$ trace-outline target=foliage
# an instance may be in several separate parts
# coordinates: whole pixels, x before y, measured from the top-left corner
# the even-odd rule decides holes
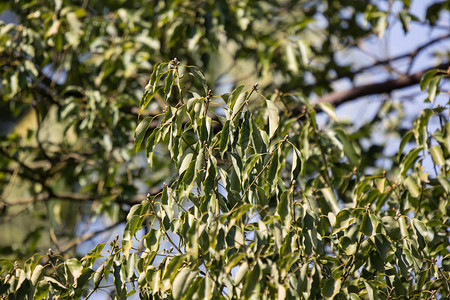
[[[401,125],[402,103],[386,100],[362,127],[338,120],[331,103],[311,101],[313,94],[319,97],[331,90],[331,80],[346,77],[354,78],[359,72],[337,62],[334,52],[348,48],[371,34],[384,35],[394,12],[349,1],[228,1],[224,3],[180,1],[127,2],[49,1],[13,1],[3,6],[17,12],[21,23],[4,25],[0,29],[0,54],[2,73],[1,101],[14,115],[25,114],[28,109],[36,115],[37,126],[21,136],[17,131],[0,138],[2,204],[2,215],[15,215],[14,207],[21,205],[33,216],[48,216],[51,221],[51,239],[55,247],[44,256],[34,253],[38,242],[26,247],[4,247],[2,252],[19,251],[13,259],[32,256],[23,263],[0,259],[0,293],[11,299],[87,299],[106,283],[113,283],[112,297],[123,299],[136,293],[142,299],[252,298],[425,299],[449,297],[450,266],[448,228],[450,181],[450,122],[445,114],[449,105],[425,108],[406,131]],[[105,213],[119,224],[127,217],[123,234],[109,243],[101,243],[82,258],[67,254],[80,240],[71,243],[78,209],[85,220]],[[424,74],[420,86],[431,104],[440,92],[440,82],[449,79],[449,70],[435,69]],[[255,72],[247,80],[256,79],[261,83],[237,85],[221,96],[221,72],[238,76],[245,68]],[[386,155],[387,144],[373,142],[373,135],[396,134],[403,137],[395,155]],[[406,32],[416,18],[409,13],[409,1],[393,1],[404,4],[397,16]],[[427,22],[436,25],[438,10],[449,10],[444,2],[430,5]],[[8,197],[16,178],[27,188],[16,198]],[[59,137],[48,137],[48,129],[58,131]],[[151,170],[138,161],[145,155]],[[363,14],[370,26],[357,21]],[[317,15],[323,16],[327,22],[319,23]],[[139,195],[144,190],[149,192],[146,198]],[[230,71],[226,64],[239,66]],[[211,63],[223,55],[219,63]]]
[[[348,132],[340,122],[331,122],[322,130],[316,124],[315,111],[304,98],[305,114],[299,119],[280,113],[276,99],[265,99],[256,86],[239,86],[232,93],[222,96],[224,114],[211,114],[210,104],[215,100],[209,92],[201,94],[187,90],[180,83],[184,76],[193,76],[205,82],[203,75],[196,67],[184,66],[175,60],[170,63],[156,65],[141,101],[140,109],[144,110],[156,90],[164,90],[164,100],[170,105],[158,119],[158,125],[149,132],[149,126],[155,119],[147,117],[136,127],[135,142],[138,151],[145,143],[146,154],[152,166],[157,145],[167,145],[173,167],[178,169],[176,179],[159,193],[132,207],[128,215],[122,241],[114,240],[103,264],[94,272],[93,264],[106,244],[101,244],[80,260],[74,258],[63,261],[49,252],[45,266],[37,264],[41,257],[37,254],[27,261],[24,269],[3,260],[3,290],[20,295],[79,297],[92,276],[95,290],[103,277],[113,276],[116,296],[121,299],[135,292],[126,282],[137,282],[141,299],[164,298],[168,296],[178,299],[231,297],[235,298],[350,297],[354,299],[396,297],[426,298],[431,295],[448,296],[449,261],[447,228],[449,181],[450,123],[446,122],[427,138],[425,127],[432,116],[443,119],[443,107],[425,110],[402,140],[401,148],[413,137],[416,146],[404,155],[399,155],[398,162],[389,173],[377,171],[369,175],[363,157],[370,154],[359,144],[359,136]],[[422,167],[424,155],[431,155],[438,176],[428,176]],[[145,226],[148,232],[139,239],[135,236]],[[136,239],[141,242],[139,248],[132,248]],[[170,249],[163,243],[170,243]]]

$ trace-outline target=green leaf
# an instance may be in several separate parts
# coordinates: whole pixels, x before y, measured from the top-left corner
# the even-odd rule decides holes
[[[138,117],[139,117],[144,110],[157,93],[159,92],[160,88],[157,89],[151,92],[150,90],[145,92],[141,99],[140,109]]]
[[[232,108],[233,112],[232,111],[231,119],[233,119],[234,120],[238,113],[241,112],[242,109],[246,101],[247,97],[247,92],[245,93],[243,93],[238,96]]]
[[[360,227],[360,231],[365,235],[368,237],[372,236],[374,232],[374,227],[372,223],[372,221],[369,214],[367,213],[366,212],[363,216]]]
[[[135,291],[137,290],[133,290],[129,292],[125,295],[126,298],[130,297],[137,292]]]
[[[416,183],[415,179],[411,176],[408,176],[404,181],[406,187],[410,193],[412,197],[417,198],[420,196],[420,190]]]
[[[65,263],[73,277],[74,280],[77,280],[78,278],[82,273],[83,267],[81,263],[75,258],[68,259]]]
[[[340,292],[341,286],[341,279],[335,279],[331,278],[325,280],[323,289],[322,293],[324,298],[327,299],[332,299]]]
[[[153,157],[155,149],[160,137],[160,130],[158,129],[154,129],[147,140],[146,151],[146,155],[148,159],[148,163],[150,168],[154,167],[153,166]]]
[[[411,19],[411,16],[409,15],[407,10],[401,10],[398,15],[402,25],[403,30],[405,34],[409,31]]]
[[[217,167],[217,163],[215,158],[211,156],[209,160],[207,172],[206,177],[206,179],[204,183],[205,187],[205,194],[208,195],[213,191],[216,185]]]
[[[104,271],[105,267],[106,266],[102,265],[95,271],[93,280],[94,286],[97,286],[100,282],[102,279],[104,275]]]
[[[242,91],[245,87],[245,85],[241,85],[237,87],[236,87],[229,96],[227,102],[228,107],[231,109],[233,109],[235,105],[235,103],[237,99],[241,94]]]
[[[251,123],[250,125],[251,113],[247,110],[244,114],[244,120],[243,120],[239,134],[239,143],[242,151],[244,154],[249,144],[251,135]]]
[[[166,98],[165,99],[167,104],[172,107],[177,107],[181,100],[182,100],[181,91],[180,87],[176,83],[174,80],[174,84],[171,86],[168,94],[166,94]]]
[[[220,136],[219,147],[219,151],[221,155],[222,160],[228,147],[230,132],[230,120],[227,120],[224,125]]]
[[[395,241],[400,240],[401,236],[400,227],[398,222],[394,217],[390,216],[383,216],[381,220],[388,235],[391,239]]]
[[[340,245],[341,247],[344,251],[346,255],[352,255],[356,252],[357,248],[357,246],[356,242],[353,242],[350,238],[346,236],[342,236],[340,239]]]
[[[415,229],[427,242],[431,242],[433,240],[434,236],[434,234],[432,230],[428,228],[427,227],[422,221],[415,219],[413,219],[413,224]]]
[[[428,99],[432,104],[437,94],[439,82],[440,82],[442,76],[437,76],[432,79],[431,80],[428,86]]]
[[[325,102],[320,102],[322,103],[318,103],[318,105],[322,111],[323,111],[331,118],[336,122],[338,122],[338,121],[335,110],[334,110],[333,106],[329,103]]]
[[[445,165],[445,161],[442,149],[441,148],[439,145],[437,145],[429,149],[429,151],[434,162],[436,166],[437,165],[441,166]]]
[[[421,91],[423,92],[430,83],[434,76],[438,71],[437,69],[435,69],[428,71],[422,78],[420,84]]]
[[[359,166],[360,162],[360,157],[357,153],[355,146],[345,132],[341,129],[338,128],[334,130],[337,136],[341,142],[343,146],[345,155],[346,155],[351,163],[355,166]]]
[[[302,166],[302,158],[300,150],[299,150],[293,145],[292,144],[293,150],[292,166],[291,171],[291,182],[292,182],[297,179],[300,174]]]
[[[279,150],[277,147],[273,153],[272,152],[271,161],[269,167],[267,178],[267,182],[271,185],[273,186],[276,182],[275,177],[277,176],[279,164]]]
[[[368,281],[364,281],[364,284],[366,288],[368,296],[370,300],[379,300],[380,298],[379,294],[376,287]]]
[[[125,280],[121,271],[121,267],[118,263],[118,262],[113,265],[113,269],[114,281],[115,290],[119,298],[124,298],[126,293]]]
[[[176,77],[176,70],[172,69],[173,70],[169,70],[167,75],[165,79],[164,92],[164,98],[166,102],[170,98],[172,89],[175,83]]]
[[[290,42],[286,42],[285,45],[285,47],[287,62],[288,69],[293,73],[296,74],[299,72],[299,68],[296,56],[292,45]]]
[[[83,288],[90,279],[95,272],[90,268],[83,268],[80,276],[76,279],[76,283],[74,286],[77,288]]]
[[[97,244],[93,250],[92,250],[82,258],[82,259],[84,266],[88,267],[92,267],[97,258],[103,257],[102,256],[101,251],[102,251],[106,244],[107,243],[99,243],[101,244]]]
[[[189,66],[187,67],[191,75],[192,75],[199,80],[204,90],[205,94],[205,96],[208,92],[208,88],[206,79],[202,71],[198,67],[194,66]]]
[[[400,164],[400,170],[402,177],[405,177],[407,171],[411,168],[415,161],[418,155],[423,149],[423,147],[418,147],[411,150],[411,151],[407,153]]]
[[[320,190],[322,193],[327,203],[334,214],[338,214],[341,210],[338,204],[337,200],[331,187],[327,187]]]
[[[343,209],[337,214],[336,219],[335,225],[333,229],[333,233],[335,233],[347,228],[348,228],[351,223],[353,223],[354,219],[351,215],[351,212],[347,209]]]
[[[313,196],[309,195],[304,195],[304,199],[306,204],[307,210],[317,219],[319,216],[321,212],[320,211],[319,203],[317,199]]]
[[[382,259],[385,260],[388,254],[391,249],[391,244],[390,242],[384,234],[376,234],[375,237],[375,245]]]
[[[184,158],[178,171],[179,176],[180,176],[188,169],[191,164],[191,162],[193,158],[194,154],[192,153],[188,153]]]
[[[41,300],[45,298],[48,294],[50,286],[51,285],[47,282],[42,280],[41,282],[40,280],[35,288],[35,293],[33,297],[33,300]]]
[[[159,80],[158,81],[158,76],[160,72],[160,70],[163,65],[164,64],[158,63],[157,63],[153,66],[153,70],[148,83],[146,87],[145,86],[145,91],[149,91],[150,90],[152,92],[156,90],[156,86]],[[141,101],[140,106],[141,108],[143,104]],[[142,99],[140,100],[142,101]]]
[[[292,196],[290,190],[287,190],[282,193],[281,197],[280,202],[277,207],[278,212],[282,220],[283,220],[288,224],[290,223],[291,217],[290,212],[291,214],[291,198]]]
[[[235,285],[238,285],[248,272],[249,267],[247,262],[245,260],[239,267],[235,275],[234,279]]]
[[[136,128],[134,137],[135,139],[135,146],[136,152],[138,152],[141,146],[142,142],[151,123],[153,119],[154,118],[148,117],[147,117],[142,120]]]
[[[300,40],[296,43],[298,43],[298,46],[300,54],[302,65],[303,66],[307,66],[309,62],[309,53],[311,52],[307,41],[305,40]]]
[[[235,267],[238,263],[242,261],[242,260],[246,255],[246,254],[241,252],[237,252],[231,256],[228,261],[224,270],[227,273],[231,272],[231,269]]]
[[[145,215],[148,209],[148,201],[144,200],[143,202],[132,207],[132,208],[127,216],[127,223],[124,230],[123,235],[122,244],[123,252],[124,256],[128,256],[130,251],[133,244],[132,238],[141,227],[144,219],[144,215]]]
[[[259,264],[256,264],[254,268],[246,275],[246,277],[243,289],[244,299],[248,299],[249,298],[254,294],[259,292],[259,288],[258,285],[260,280],[261,274],[261,270],[259,266]]]
[[[437,178],[439,182],[442,186],[448,195],[449,193],[450,195],[450,182],[448,178],[442,175],[438,175]]]
[[[386,29],[388,25],[387,20],[387,15],[386,13],[382,13],[377,19],[375,30],[375,31],[380,39],[382,38]]]
[[[243,169],[242,162],[240,156],[235,153],[230,153],[230,156],[232,163],[234,171],[234,175],[235,173],[237,177],[237,184],[238,188],[235,189],[238,190],[240,186],[241,181],[242,183],[241,174]]]
[[[354,293],[350,293],[349,295],[349,299],[352,300],[361,300],[359,296],[358,295]]]
[[[271,139],[274,135],[279,125],[279,114],[278,109],[274,102],[270,100],[266,100],[268,116],[269,116],[269,136]]]
[[[397,160],[400,161],[400,158],[403,152],[403,150],[405,146],[409,141],[414,134],[415,133],[411,130],[410,130],[402,137],[397,157]]]
[[[45,267],[41,265],[37,265],[32,274],[30,279],[33,286],[36,286],[41,278],[43,274],[44,268]]]
[[[184,294],[186,293],[190,286],[196,275],[196,273],[186,268],[185,268],[178,272],[178,273],[175,277],[172,284],[172,295],[174,299],[181,299]]]
[[[28,278],[32,277],[31,276],[31,275],[38,264],[41,258],[41,255],[37,253],[35,254],[25,262],[25,271]]]
[[[196,174],[195,170],[196,162],[194,159],[190,164],[183,176],[182,181],[184,184],[190,187],[195,179],[197,174]],[[190,190],[189,188],[188,191]]]

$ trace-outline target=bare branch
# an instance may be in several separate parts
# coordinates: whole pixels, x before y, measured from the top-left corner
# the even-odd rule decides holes
[[[107,227],[97,231],[89,233],[76,239],[71,241],[65,245],[60,248],[60,252],[63,253],[68,251],[75,247],[79,244],[83,242],[85,242],[94,238],[98,235],[104,233],[113,229],[124,222],[124,220],[121,220]]]
[[[390,58],[382,60],[379,60],[372,64],[361,68],[355,71],[344,72],[340,72],[337,77],[332,79],[334,81],[346,77],[353,77],[356,75],[382,65],[387,65],[392,62],[407,58],[413,59],[423,50],[436,43],[446,39],[450,38],[450,33],[436,38],[429,41],[421,45],[417,48],[413,50],[403,54]]]
[[[410,86],[419,83],[423,75],[427,72],[433,69],[447,69],[450,67],[450,63],[447,63],[428,69],[409,75],[402,76],[396,79],[392,80],[388,80],[384,82],[371,84],[360,86],[347,90],[334,92],[329,94],[325,95],[318,99],[318,103],[329,103],[335,106],[337,106],[341,104],[355,99],[360,97],[391,92],[395,90]]]

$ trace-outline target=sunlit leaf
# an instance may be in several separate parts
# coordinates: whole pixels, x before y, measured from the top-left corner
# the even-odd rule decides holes
[[[420,147],[417,147],[419,148],[414,148],[414,149],[407,153],[400,164],[401,175],[404,177],[405,176],[407,171],[410,169],[417,158],[419,154],[422,150],[424,148]]]
[[[434,76],[437,72],[439,70],[434,69],[429,71],[422,77],[420,84],[420,87],[423,92],[429,85]]]
[[[279,115],[278,110],[275,104],[275,103],[270,100],[266,100],[267,108],[269,119],[269,135],[270,139],[275,133],[278,127],[279,123]]]

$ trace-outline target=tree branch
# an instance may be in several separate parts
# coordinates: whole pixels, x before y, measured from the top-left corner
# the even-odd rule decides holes
[[[61,247],[60,252],[64,253],[70,250],[80,244],[80,243],[88,241],[96,237],[97,235],[110,231],[121,224],[125,222],[125,220],[121,220],[117,222],[104,228],[87,234],[73,240],[69,242],[65,245]]]
[[[327,94],[318,99],[318,103],[329,103],[335,106],[337,106],[341,104],[355,99],[360,97],[391,92],[395,90],[410,86],[419,83],[423,75],[427,72],[433,69],[442,69],[446,70],[450,67],[450,63],[444,63],[444,64],[409,75],[402,76],[396,79],[392,80],[388,80],[384,82],[365,85],[356,87],[349,90],[339,91]]]
[[[406,58],[413,58],[417,56],[421,51],[434,44],[445,39],[446,39],[450,38],[450,34],[446,34],[448,35],[441,36],[431,40],[423,44],[414,50],[397,56],[395,57],[377,61],[371,65],[363,67],[354,72],[350,74],[342,74],[339,78],[346,77],[351,75],[353,76],[378,66],[382,65],[386,65],[394,61],[395,61]]]

